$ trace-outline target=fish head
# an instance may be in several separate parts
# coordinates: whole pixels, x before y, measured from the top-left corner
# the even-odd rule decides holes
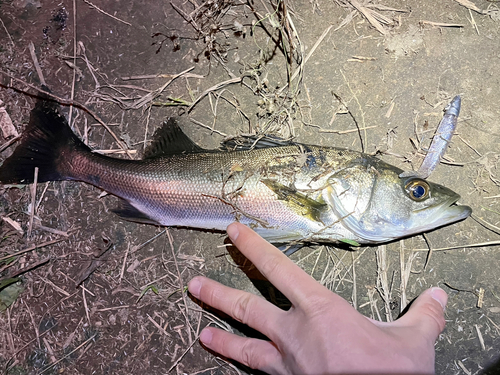
[[[359,163],[353,163],[348,167],[332,175],[329,179],[329,184],[323,195],[324,200],[328,203],[339,221],[363,243],[376,243],[385,242],[427,231],[459,221],[469,216],[472,211],[470,207],[456,204],[460,197],[457,193],[441,185],[422,179],[413,177],[407,178],[400,178],[401,170],[377,159],[365,159]]]

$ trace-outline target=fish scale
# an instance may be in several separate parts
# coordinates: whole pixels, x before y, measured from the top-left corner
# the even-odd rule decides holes
[[[295,171],[295,157],[289,155],[299,155],[300,149],[296,146],[250,151],[236,151],[219,154],[209,153],[198,153],[138,161],[131,161],[110,158],[102,155],[82,153],[72,159],[78,162],[64,168],[72,179],[93,184],[126,200],[135,208],[162,225],[192,226],[207,229],[223,230],[237,217],[246,224],[254,224],[259,221],[251,218],[259,218],[261,223],[270,226],[288,228],[292,225],[303,229],[296,239],[306,236],[309,231],[321,229],[317,224],[290,210],[284,202],[276,199],[276,194],[260,181],[270,175],[274,178],[284,175],[279,181],[288,180],[285,170]],[[323,172],[322,165],[317,165],[315,171],[307,170],[310,180]],[[207,221],[207,212],[210,212],[211,219]],[[235,167],[243,170],[234,172]],[[106,171],[113,171],[112,175]]]
[[[122,204],[115,212],[127,220],[166,226],[179,226],[222,231],[232,222],[237,220],[250,226],[269,241],[284,243],[294,241],[361,244],[381,243],[437,228],[466,218],[472,212],[469,207],[456,204],[460,196],[445,187],[416,177],[400,178],[402,170],[371,156],[352,150],[295,143],[275,138],[256,139],[252,136],[225,142],[222,150],[204,150],[189,139],[172,119],[157,131],[154,142],[146,151],[144,160],[124,160],[94,153],[73,133],[54,104],[40,101],[32,111],[29,124],[12,156],[0,168],[0,182],[4,184],[33,182],[33,168],[39,167],[38,181],[75,180],[89,183],[122,199]]]

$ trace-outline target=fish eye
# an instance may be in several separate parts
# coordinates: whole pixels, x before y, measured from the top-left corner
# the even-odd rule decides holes
[[[423,180],[417,179],[413,179],[408,181],[407,181],[405,185],[405,189],[408,194],[412,200],[419,202],[425,200],[429,196],[430,188],[429,184]]]

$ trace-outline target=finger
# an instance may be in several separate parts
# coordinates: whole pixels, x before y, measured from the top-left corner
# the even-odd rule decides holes
[[[435,287],[424,291],[412,304],[408,312],[401,318],[394,322],[394,326],[400,326],[409,327],[413,326],[418,327],[418,332],[433,343],[437,339],[438,335],[442,332],[445,326],[445,321],[444,312],[448,297],[445,291],[440,288]]]
[[[301,269],[284,254],[245,225],[238,223],[233,223],[227,227],[227,232],[232,242],[257,268],[260,272],[296,306],[304,303],[314,290],[317,293],[319,289],[319,283]]]
[[[188,287],[191,294],[203,302],[227,314],[236,320],[253,328],[264,334],[272,340],[276,338],[276,332],[280,329],[284,316],[286,312],[280,309],[264,299],[253,294],[228,287],[210,279],[203,277],[195,277],[189,282]]]
[[[200,338],[201,343],[209,349],[214,351],[225,357],[233,359],[251,368],[269,373],[285,373],[283,362],[281,355],[272,342],[240,336],[215,328],[209,327],[201,331]]]

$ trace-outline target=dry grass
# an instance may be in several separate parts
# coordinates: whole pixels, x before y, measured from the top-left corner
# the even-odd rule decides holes
[[[0,362],[6,374],[27,369],[28,373],[81,373],[94,372],[153,373],[241,373],[247,371],[206,353],[196,342],[202,328],[210,324],[237,333],[231,323],[199,305],[186,294],[186,283],[195,275],[208,274],[230,284],[245,280],[239,263],[228,263],[226,248],[215,247],[223,241],[216,236],[123,223],[107,212],[113,198],[102,198],[94,188],[70,183],[50,183],[19,189],[1,190],[0,269],[1,279],[23,275],[23,292],[0,318]],[[320,60],[322,48],[333,49],[332,34],[352,27],[354,41],[364,42],[365,38],[354,34],[362,26],[365,34],[388,35],[398,31],[404,10],[392,9],[373,2],[335,1],[344,9],[340,19],[323,25],[313,37],[301,35],[304,25],[292,1],[258,2],[252,5],[235,1],[213,2],[173,2],[172,7],[194,31],[195,59],[209,59],[209,69],[194,73],[191,68],[170,67],[169,73],[148,71],[119,72],[120,83],[101,67],[105,56],[72,29],[68,52],[62,55],[52,45],[52,56],[63,56],[61,60],[51,60],[36,43],[28,55],[2,69],[2,96],[9,96],[9,108],[22,108],[24,115],[17,118],[17,126],[26,118],[32,103],[23,93],[7,91],[10,86],[34,94],[40,91],[21,66],[30,64],[41,81],[57,86],[54,93],[71,92],[68,100],[65,95],[49,94],[62,104],[73,108],[69,114],[84,140],[104,150],[114,150],[136,159],[151,137],[150,123],[165,115],[188,112],[199,128],[224,136],[240,133],[277,134],[287,139],[311,131],[317,136],[335,132],[367,151],[373,147],[377,125],[370,125],[368,113],[375,110],[375,95],[369,95],[349,68],[338,71],[329,126],[317,126],[313,118],[319,106],[304,79]],[[445,277],[432,273],[434,268],[446,273],[446,267],[468,272],[461,264],[489,251],[495,259],[500,241],[486,236],[498,235],[498,152],[478,152],[480,145],[461,131],[463,147],[480,158],[458,159],[469,169],[475,190],[470,194],[484,194],[490,199],[476,221],[487,229],[474,229],[430,247],[418,238],[352,252],[323,245],[294,254],[293,259],[326,287],[341,294],[361,312],[375,319],[392,321],[423,288]],[[458,288],[450,281],[449,329],[438,344],[452,351],[464,345],[489,354],[500,336],[497,312],[499,291],[486,268],[476,270],[483,277],[478,284]],[[231,46],[225,42],[236,34],[247,36],[259,53],[258,58],[231,63]],[[427,131],[420,118],[431,119],[436,116],[423,113],[415,118],[415,151],[400,157],[416,161],[426,151],[421,136]],[[84,1],[112,24],[130,28],[131,20],[110,9]],[[153,39],[160,50],[172,45],[175,50],[181,41],[179,30],[168,28]],[[450,354],[445,360],[464,373],[473,373],[473,364]],[[371,57],[373,52],[349,55],[358,65],[381,63],[383,56]],[[1,14],[0,20],[8,38],[7,49],[22,51],[26,46],[14,38]],[[388,120],[397,117],[401,101],[394,95],[389,108],[384,111]],[[63,88],[59,88],[54,66],[62,64],[68,62]],[[430,108],[434,111],[445,101],[439,82]],[[284,78],[280,83],[270,69],[270,63],[279,64]],[[463,26],[463,22],[445,22],[446,18],[431,24],[437,27]],[[130,116],[139,123],[137,130],[123,125]],[[220,118],[233,119],[237,125],[222,127]],[[344,113],[350,116],[350,129],[342,128]],[[84,118],[86,113],[98,121],[97,126]],[[389,138],[387,153],[396,153]],[[319,11],[324,4],[317,2],[310,6]],[[0,146],[0,153],[9,146],[12,139]],[[470,311],[466,319],[456,311]],[[201,113],[203,122],[194,118]]]

